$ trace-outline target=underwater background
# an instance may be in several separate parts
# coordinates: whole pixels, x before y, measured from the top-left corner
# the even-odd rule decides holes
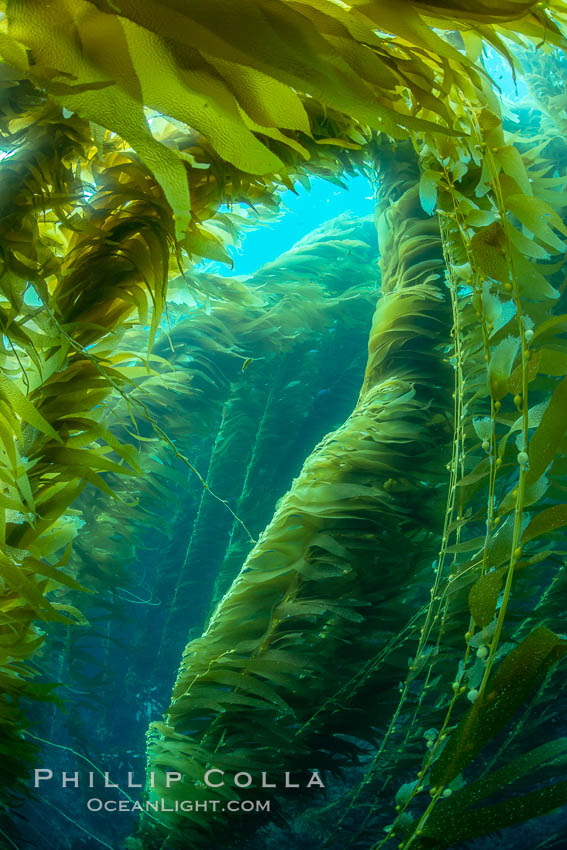
[[[0,847],[21,850],[275,849],[560,850],[567,839],[567,722],[565,593],[567,430],[567,111],[564,2],[341,3],[334,0],[146,0],[12,0],[0,3],[0,458],[2,550],[0,554]],[[224,771],[226,786],[209,788],[202,778],[208,770]],[[250,787],[233,781],[238,772],[251,775]]]
[[[59,669],[50,669],[50,680],[64,681],[65,709],[48,710],[36,734],[66,749],[44,748],[37,765],[52,770],[55,778],[39,785],[47,814],[35,799],[21,812],[30,822],[18,829],[18,847],[95,847],[99,837],[112,847],[119,847],[134,828],[136,815],[87,812],[88,798],[116,799],[116,791],[100,789],[105,780],[95,774],[95,790],[88,788],[88,772],[96,766],[110,774],[109,782],[126,783],[129,770],[138,784],[145,773],[144,739],[148,724],[161,718],[169,702],[172,680],[160,671],[174,669],[189,639],[199,636],[215,603],[226,592],[252,545],[249,534],[257,538],[313,447],[346,419],[356,401],[364,371],[371,316],[378,286],[377,265],[378,254],[372,188],[368,180],[357,176],[340,188],[320,180],[298,198],[284,198],[290,207],[276,223],[251,232],[235,259],[235,270],[261,264],[245,282],[270,293],[271,320],[259,314],[260,333],[249,331],[250,341],[242,350],[254,360],[243,373],[244,358],[230,351],[231,319],[243,322],[245,334],[250,317],[218,315],[203,306],[190,310],[171,302],[167,335],[153,349],[165,358],[172,343],[180,362],[178,380],[203,393],[206,420],[188,429],[187,420],[195,416],[191,394],[166,396],[168,431],[206,473],[207,485],[233,506],[246,532],[222,503],[210,497],[180,460],[152,457],[157,475],[136,507],[144,512],[137,519],[122,505],[120,523],[95,503],[90,506],[94,530],[107,546],[108,569],[131,570],[135,558],[135,577],[111,592],[102,591],[85,613],[91,626],[78,630],[64,627],[55,631],[49,653],[59,660]],[[284,825],[259,841],[311,846],[311,831],[289,835]],[[61,787],[61,771],[73,775],[77,769],[86,788]],[[227,267],[208,262],[198,274],[223,273]],[[293,325],[300,316],[303,330],[298,334]],[[305,289],[309,292],[308,316],[304,310]],[[235,770],[248,768],[245,757]],[[139,521],[134,550],[131,541]]]

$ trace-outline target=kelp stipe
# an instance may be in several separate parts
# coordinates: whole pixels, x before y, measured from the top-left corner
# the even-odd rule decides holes
[[[386,213],[382,295],[371,330],[367,371],[357,407],[342,427],[325,438],[310,457],[234,583],[217,608],[204,635],[187,646],[165,723],[152,725],[149,738],[150,769],[156,778],[152,797],[174,800],[191,793],[207,797],[210,791],[199,782],[208,763],[227,771],[241,759],[258,771],[282,772],[309,766],[316,750],[321,768],[336,769],[354,753],[349,737],[361,733],[361,712],[368,716],[369,738],[376,708],[373,688],[393,685],[387,659],[404,639],[392,640],[388,624],[403,604],[409,577],[415,578],[424,567],[424,554],[433,543],[427,527],[434,522],[426,494],[441,480],[450,433],[444,412],[449,402],[443,342],[439,342],[439,328],[447,327],[450,310],[442,275],[443,256],[438,224],[421,210],[415,175],[398,200]],[[173,842],[207,846],[212,828],[221,837],[233,825],[218,817],[204,830],[199,817],[189,814],[172,818]],[[164,787],[163,771],[172,763],[179,765],[187,779],[172,792]],[[404,544],[408,562],[401,564],[397,552]],[[235,789],[220,789],[220,795],[235,795]],[[341,652],[340,668],[332,661]],[[390,207],[387,190],[383,206]],[[277,735],[277,750],[270,744]]]
[[[515,713],[538,692],[549,670],[561,659],[567,644],[548,629],[553,624],[540,604],[533,613],[524,601],[536,593],[543,602],[561,571],[552,540],[563,513],[561,490],[554,490],[555,471],[562,465],[561,440],[552,435],[563,430],[557,420],[563,389],[554,364],[540,363],[539,328],[561,326],[559,293],[551,284],[563,265],[548,258],[565,250],[549,225],[567,233],[553,206],[563,200],[554,197],[547,161],[535,159],[520,134],[514,139],[527,158],[527,164],[497,128],[483,126],[475,130],[484,144],[484,174],[479,173],[474,195],[477,208],[490,216],[480,226],[474,224],[475,210],[465,203],[471,194],[445,171],[440,205],[457,315],[456,334],[462,333],[462,347],[455,354],[462,399],[463,462],[459,474],[458,528],[448,543],[455,560],[448,578],[446,626],[467,600],[471,620],[464,636],[467,646],[440,729],[440,737],[459,720],[443,747],[435,741],[421,771],[420,784],[430,787],[431,802],[417,822],[414,835],[429,837],[443,847],[552,809],[565,799],[564,783],[544,787],[530,776],[525,785],[527,793],[484,809],[477,803],[533,769],[545,752],[557,771],[562,761],[562,741],[528,755],[530,715],[514,727]],[[457,793],[461,772],[473,760],[483,779]],[[487,765],[479,756],[494,739],[500,746]],[[467,713],[457,705],[462,694],[473,704]],[[524,238],[526,224],[536,237],[529,245]],[[561,349],[565,343],[561,332],[551,343]],[[522,774],[513,757],[520,751],[522,770]],[[497,736],[506,729],[509,738],[504,742]],[[486,773],[493,766],[504,765],[495,773]],[[546,217],[536,223],[535,210]],[[487,188],[479,201],[479,186]],[[464,773],[469,783],[474,772]]]

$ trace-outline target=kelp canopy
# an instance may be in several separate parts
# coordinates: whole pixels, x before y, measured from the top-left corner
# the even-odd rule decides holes
[[[207,799],[203,770],[253,767],[256,773],[313,767],[348,779],[325,808],[293,815],[323,847],[450,847],[550,812],[566,802],[566,741],[559,727],[540,737],[566,703],[560,665],[567,646],[563,625],[567,370],[565,284],[566,194],[562,60],[566,3],[427,3],[320,0],[10,0],[0,4],[1,261],[0,440],[2,519],[0,658],[3,695],[0,705],[3,801],[8,805],[21,791],[38,736],[28,729],[31,699],[48,700],[72,656],[74,636],[97,616],[111,641],[114,609],[102,601],[136,576],[132,563],[151,527],[164,526],[163,500],[187,489],[187,498],[165,514],[184,553],[174,574],[163,567],[168,593],[152,675],[174,662],[173,624],[206,628],[183,652],[166,715],[148,729],[148,767],[157,779],[147,798]],[[278,210],[280,192],[315,174],[334,181],[359,171],[375,185],[381,288],[369,335],[366,371],[354,409],[305,449],[307,460],[263,529],[250,527],[260,470],[270,464],[276,423],[306,407],[299,391],[370,319],[373,254],[365,222],[317,234],[247,282],[195,271],[196,259],[231,260],[226,246],[238,239],[241,203],[265,216]],[[250,836],[263,821],[179,811],[142,820],[128,847],[208,847]],[[506,112],[483,62],[489,44],[528,82],[532,96],[517,125]],[[225,525],[223,550],[204,547],[221,513]],[[305,354],[303,374],[290,379],[288,352]],[[292,391],[286,413],[278,407],[274,387]],[[181,770],[185,781],[165,788],[165,771]],[[543,847],[561,846],[551,821]],[[273,473],[267,492],[290,484]],[[320,268],[340,255],[339,275]],[[233,469],[233,493],[223,489],[227,468]],[[36,676],[49,661],[55,676]],[[194,567],[208,550],[206,570]]]

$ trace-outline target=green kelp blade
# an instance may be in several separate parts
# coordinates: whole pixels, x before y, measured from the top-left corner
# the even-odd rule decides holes
[[[432,771],[431,778],[433,787],[444,786],[451,782],[463,769],[505,726],[519,708],[528,698],[546,673],[567,651],[567,641],[557,636],[545,626],[539,626],[506,656],[486,686],[453,733]]]

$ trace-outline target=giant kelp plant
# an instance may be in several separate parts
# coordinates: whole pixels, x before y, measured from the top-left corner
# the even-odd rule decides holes
[[[169,589],[168,603],[159,606],[160,641],[147,677],[168,678],[174,690],[163,720],[148,728],[149,800],[206,799],[205,768],[281,772],[317,767],[334,781],[334,797],[320,810],[276,792],[278,806],[326,847],[452,847],[553,811],[567,801],[566,746],[560,727],[541,736],[566,703],[560,664],[567,647],[563,624],[567,371],[565,295],[565,175],[563,73],[565,2],[386,2],[371,0],[8,0],[0,4],[0,131],[2,140],[0,437],[2,474],[1,779],[5,806],[21,791],[38,736],[26,730],[33,700],[54,700],[54,680],[34,675],[46,660],[62,673],[73,654],[73,635],[101,613],[98,599],[135,581],[134,555],[143,549],[148,527],[164,527],[162,496],[186,491],[169,516],[169,541],[183,554],[156,574]],[[294,346],[306,356],[296,387],[309,382],[318,351],[328,359],[343,339],[315,334],[369,303],[372,275],[338,283],[324,266],[339,241],[316,233],[247,282],[195,271],[195,259],[230,260],[226,245],[238,238],[237,203],[268,216],[278,209],[280,191],[314,175],[337,181],[354,171],[367,175],[375,188],[381,287],[370,331],[365,375],[353,411],[312,448],[293,483],[273,474],[270,485],[289,487],[262,532],[244,519],[258,468],[267,463],[278,410],[268,387],[293,388],[284,356]],[[142,818],[128,847],[199,847],[250,839],[263,820],[175,811]],[[531,90],[517,124],[484,65],[486,45],[499,53]],[[355,236],[347,247],[342,222],[338,230],[350,257],[368,259],[368,242]],[[177,673],[170,667],[181,632],[192,632]],[[111,604],[103,616],[108,648],[115,610]],[[185,781],[166,788],[166,771],[181,770]],[[225,537],[209,544],[222,512]],[[545,847],[559,846],[551,819]]]

